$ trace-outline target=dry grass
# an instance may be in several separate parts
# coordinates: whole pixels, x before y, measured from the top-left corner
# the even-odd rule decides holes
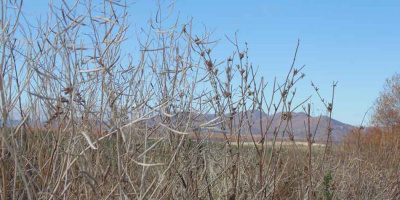
[[[400,199],[398,152],[382,146],[378,149],[362,147],[359,142],[352,145],[331,145],[331,128],[310,130],[309,122],[304,124],[308,132],[307,141],[295,141],[291,125],[291,114],[303,106],[310,98],[301,99],[299,105],[294,105],[297,83],[305,76],[295,62],[299,44],[296,48],[292,63],[284,80],[276,80],[268,87],[263,78],[257,78],[257,70],[250,64],[247,46],[241,47],[236,36],[227,39],[232,43],[233,53],[223,60],[214,59],[212,51],[216,44],[210,32],[194,33],[191,21],[182,24],[161,14],[172,6],[159,4],[159,10],[147,29],[136,30],[138,52],[124,52],[123,45],[130,45],[127,5],[123,1],[106,1],[96,3],[91,1],[63,2],[51,6],[48,18],[35,24],[26,17],[19,1],[2,1],[1,38],[1,74],[0,83],[2,116],[1,191],[2,199],[370,199]],[[332,113],[335,86],[334,82],[331,102],[323,102],[330,117]],[[321,146],[314,143],[315,134],[325,135],[327,139]],[[252,125],[251,118],[260,113],[266,113],[264,120]],[[208,138],[210,133],[219,133],[221,138],[217,140]],[[278,127],[272,130],[271,125],[274,119],[279,121]],[[252,133],[252,126],[257,126],[262,134]],[[203,116],[211,114],[216,118],[206,120]],[[19,119],[17,124],[8,124],[14,119]],[[310,107],[308,103],[308,115],[310,120]],[[284,113],[277,119],[278,112]],[[268,130],[274,133],[267,136]],[[313,85],[318,95],[318,88]]]

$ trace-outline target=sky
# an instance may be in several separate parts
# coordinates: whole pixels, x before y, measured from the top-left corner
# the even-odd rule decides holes
[[[359,125],[363,118],[364,114],[373,104],[383,87],[385,79],[400,71],[400,1],[384,1],[360,0],[346,1],[342,0],[332,1],[323,1],[301,0],[296,1],[282,0],[278,1],[258,0],[250,1],[222,0],[215,1],[207,0],[198,1],[186,0],[175,0],[173,14],[179,17],[182,23],[193,18],[194,25],[193,30],[201,35],[204,31],[205,26],[210,30],[214,30],[213,39],[220,39],[218,46],[213,52],[213,57],[222,60],[231,54],[234,48],[228,41],[225,36],[233,36],[237,30],[239,42],[244,48],[244,43],[248,42],[250,63],[258,67],[259,77],[264,76],[270,83],[274,77],[283,79],[290,67],[298,38],[300,42],[295,68],[305,65],[304,72],[307,77],[300,82],[298,96],[299,101],[313,94],[312,102],[316,113],[326,113],[311,86],[311,80],[320,88],[321,95],[327,99],[331,99],[332,83],[338,81],[334,103],[333,118],[352,125]],[[148,26],[149,16],[155,14],[157,10],[156,0],[135,0],[129,9],[130,21],[135,28]],[[38,16],[47,10],[47,0],[39,1],[25,1],[24,7],[29,7],[30,11]],[[170,1],[163,1],[162,6],[166,7]]]

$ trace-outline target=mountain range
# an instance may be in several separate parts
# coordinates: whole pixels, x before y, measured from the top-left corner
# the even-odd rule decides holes
[[[253,134],[254,136],[258,136],[267,129],[268,125],[267,137],[274,137],[274,131],[278,131],[278,137],[289,138],[290,134],[297,140],[303,140],[307,139],[308,115],[302,112],[292,112],[291,120],[281,120],[282,116],[282,113],[277,113],[275,115],[268,115],[265,113],[256,112],[252,113],[249,111],[246,113],[248,117],[242,118],[247,120],[242,120],[241,129],[241,135],[246,136]],[[315,140],[322,140],[327,137],[329,117],[325,116],[310,116],[310,130],[313,135]],[[332,129],[331,138],[335,141],[339,141],[355,127],[344,123],[334,119],[330,119],[330,126]],[[195,121],[198,124],[203,124],[216,118],[215,114],[192,114],[191,120]],[[221,123],[213,126],[211,130],[214,134],[222,134],[223,132],[228,133],[227,131],[221,131]],[[157,117],[147,122],[152,126],[163,120]],[[10,126],[15,126],[19,124],[20,120],[8,120],[7,125]],[[239,118],[236,114],[234,118],[235,124],[235,130],[239,130]],[[173,120],[182,120],[183,113],[179,113]],[[262,129],[260,126],[260,120],[262,120]],[[281,122],[281,125],[279,131],[277,128]],[[222,120],[220,119],[210,124],[212,124]],[[206,132],[210,132],[210,129],[205,129]],[[287,126],[285,133],[284,131],[286,126]],[[239,115],[244,117],[246,115]],[[227,119],[229,118],[226,113]]]
[[[254,135],[260,135],[262,131],[265,132],[268,125],[267,137],[273,137],[274,131],[278,131],[278,137],[289,138],[289,135],[293,135],[296,140],[304,140],[307,138],[308,126],[308,118],[307,114],[300,112],[293,112],[290,120],[281,120],[282,116],[282,113],[276,113],[275,116],[263,113],[255,112],[251,115],[249,111],[247,114],[249,120],[244,120],[241,126],[241,135],[250,135],[250,133]],[[310,116],[310,132],[312,133],[315,140],[324,140],[327,136],[328,130],[329,116]],[[334,119],[330,119],[330,127],[332,128],[331,137],[334,141],[339,141],[355,127],[351,125],[344,123]],[[209,114],[205,116],[199,116],[198,120],[199,119],[205,120],[209,121],[215,118],[215,114]],[[237,131],[239,124],[239,118],[236,114],[235,121],[235,127]],[[260,126],[260,120],[262,120],[262,130]],[[277,128],[281,122],[280,130]],[[286,126],[286,131],[284,131]]]

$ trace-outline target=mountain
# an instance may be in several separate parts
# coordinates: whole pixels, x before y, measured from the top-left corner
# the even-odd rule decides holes
[[[306,140],[308,123],[308,118],[306,114],[302,112],[293,112],[291,119],[287,125],[288,120],[280,120],[286,117],[282,117],[282,113],[277,113],[274,115],[268,115],[265,113],[247,111],[247,112],[237,114],[234,118],[234,126],[237,131],[241,126],[241,136],[249,136],[252,134],[255,136],[260,136],[261,132],[265,132],[269,126],[266,136],[270,138],[274,136],[274,131],[278,131],[278,137],[281,138],[288,139],[289,135],[293,135],[296,140]],[[206,123],[216,118],[216,114],[201,114],[190,112],[182,112],[169,119],[180,123],[180,125],[184,125],[187,121],[191,121],[193,127],[198,127],[202,124]],[[325,116],[312,116],[310,119],[310,129],[312,134],[316,136],[313,138],[317,141],[321,141],[327,138],[329,117]],[[348,124],[343,123],[332,118],[330,124],[332,131],[331,138],[335,141],[340,141],[344,135],[348,134],[354,127]],[[225,128],[225,131],[221,130],[221,119],[217,119],[207,125],[212,127],[203,128],[202,132],[218,134],[229,133]],[[162,121],[163,121],[159,116],[146,121],[150,127],[157,125]],[[7,120],[7,126],[17,126],[20,121],[18,120]],[[227,120],[229,120],[229,115],[225,114]],[[260,120],[262,120],[262,129],[260,126]],[[241,125],[239,125],[239,121],[243,121]],[[279,131],[277,128],[281,122]],[[190,131],[192,134],[194,129]],[[287,126],[286,131],[284,132],[286,126]],[[243,116],[242,120],[239,119]]]
[[[17,126],[19,124],[20,120],[7,120],[6,123],[7,126]],[[0,126],[3,126],[3,122],[4,121],[0,120]]]
[[[264,133],[268,126],[267,137],[273,137],[275,129],[278,131],[278,137],[289,138],[289,134],[293,135],[296,140],[305,140],[307,135],[308,119],[307,115],[302,112],[292,113],[291,121],[287,124],[288,120],[283,120],[281,121],[282,113],[276,113],[275,116],[264,113],[255,112],[252,114],[248,110],[247,115],[249,120],[243,120],[241,120],[245,122],[241,125],[242,129],[241,134],[244,135],[250,135],[250,130],[253,135],[261,135],[260,120],[262,120],[263,124],[262,130]],[[328,130],[329,117],[325,116],[310,116],[310,129],[316,141],[320,141],[326,139]],[[332,129],[331,138],[335,141],[340,141],[344,135],[348,134],[354,127],[348,124],[346,124],[332,118],[330,122],[330,126]],[[207,121],[211,120],[215,118],[215,114],[209,114],[205,115],[201,115],[196,118],[202,121]],[[239,126],[239,115],[235,115],[235,124],[236,130]],[[281,122],[280,130],[277,130],[277,128]],[[287,128],[283,136],[283,131],[287,125]],[[247,119],[247,117],[243,118]]]
[[[301,139],[305,140],[307,135],[308,123],[308,116],[304,113],[301,112],[297,113],[292,113],[292,117],[290,122],[288,125],[288,129],[291,134],[297,139]],[[318,140],[324,139],[327,137],[328,129],[329,117],[325,116],[310,117],[310,132],[314,135],[315,133],[315,139]],[[334,119],[331,119],[330,124],[332,131],[331,136],[333,140],[341,140],[343,136],[349,133],[354,127],[350,125],[346,124]],[[271,122],[271,127],[268,132],[268,135],[272,135],[275,129],[279,124],[281,120],[281,113],[277,113],[272,120],[272,116],[269,116]],[[283,131],[286,127],[288,120],[283,121],[278,135],[281,136]],[[260,132],[259,128],[254,130],[258,135]],[[284,137],[288,136],[287,132]],[[262,121],[267,122],[267,119]]]

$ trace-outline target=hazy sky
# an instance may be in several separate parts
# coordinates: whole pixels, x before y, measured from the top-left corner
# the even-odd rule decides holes
[[[355,125],[360,123],[364,114],[379,95],[385,80],[397,71],[400,72],[400,1],[374,1],[370,0],[336,1],[291,1],[287,0],[269,1],[204,0],[200,1],[186,0],[176,0],[173,13],[179,14],[181,23],[193,17],[194,23],[194,31],[201,35],[204,31],[204,26],[211,30],[215,29],[213,38],[222,40],[214,52],[215,59],[222,60],[231,54],[234,48],[226,39],[224,35],[233,36],[235,31],[239,30],[238,34],[241,44],[248,43],[249,49],[249,59],[254,65],[259,67],[259,76],[263,76],[270,81],[275,77],[283,77],[289,68],[298,39],[300,39],[300,47],[297,59],[297,67],[306,65],[304,71],[307,76],[298,86],[302,88],[298,94],[299,99],[304,99],[308,93],[314,95],[312,100],[316,105],[316,112],[326,113],[318,103],[318,98],[312,90],[310,82],[314,81],[320,89],[322,95],[326,98],[330,98],[332,81],[339,81],[335,97],[333,117],[343,122]],[[157,9],[155,1],[147,0],[137,0],[130,8],[130,20],[134,27],[141,27],[146,26],[149,16],[156,13]],[[38,13],[46,11],[47,0],[27,1],[25,6]]]

